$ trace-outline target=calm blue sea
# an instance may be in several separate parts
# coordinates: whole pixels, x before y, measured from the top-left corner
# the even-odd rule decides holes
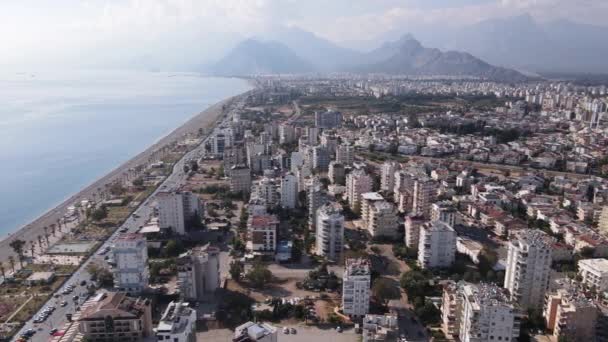
[[[243,79],[207,78],[185,73],[126,72],[119,71],[81,72],[23,73],[0,74],[0,238],[37,217],[143,150],[202,110],[223,99],[249,90],[250,86]]]

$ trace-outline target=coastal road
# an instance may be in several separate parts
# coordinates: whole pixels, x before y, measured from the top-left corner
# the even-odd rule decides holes
[[[136,233],[154,213],[154,207],[155,197],[158,192],[176,190],[187,181],[187,176],[183,171],[183,167],[189,160],[194,160],[203,155],[205,145],[214,134],[218,125],[216,125],[211,133],[207,135],[197,147],[184,155],[174,166],[172,172],[163,182],[98,249],[95,254],[88,259],[74,272],[65,285],[73,284],[75,288],[73,292],[65,295],[61,293],[64,288],[58,289],[42,308],[24,326],[14,337],[14,341],[29,329],[33,329],[37,332],[30,340],[36,342],[45,342],[51,339],[50,331],[55,328],[61,330],[68,321],[66,315],[70,313],[74,314],[86,299],[86,286],[79,285],[84,281],[88,285],[91,281],[91,276],[86,269],[89,264],[97,262],[103,262],[104,255],[100,255],[99,252],[110,248],[116,238],[126,229],[126,233]],[[34,318],[40,314],[43,309],[51,305],[57,308],[43,323],[33,323]],[[234,108],[240,108],[243,104],[241,99]],[[62,301],[68,302],[66,306],[60,306]],[[227,115],[224,120],[230,120],[232,115]],[[233,108],[229,114],[234,112]],[[78,299],[73,298],[77,295]]]

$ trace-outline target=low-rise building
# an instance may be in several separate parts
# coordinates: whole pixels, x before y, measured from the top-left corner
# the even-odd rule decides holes
[[[278,329],[270,324],[264,323],[247,322],[237,327],[234,334],[233,342],[278,342]]]
[[[362,330],[363,342],[381,342],[397,340],[399,328],[398,327],[398,321],[397,316],[393,314],[379,315],[366,314],[362,321]]]
[[[113,341],[140,341],[147,337],[152,337],[153,331],[151,309],[151,304],[149,300],[145,299],[128,297],[126,293],[122,292],[103,292],[98,294],[83,305],[82,310],[77,320],[79,333],[89,340],[98,342]]]
[[[183,302],[171,302],[163,314],[155,330],[158,341],[183,342],[196,342],[196,321],[197,319],[196,310],[190,308],[188,304]]]

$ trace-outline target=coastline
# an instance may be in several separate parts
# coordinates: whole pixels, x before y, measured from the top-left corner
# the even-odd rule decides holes
[[[195,115],[183,124],[179,126],[144,150],[98,179],[94,181],[49,210],[45,212],[37,218],[11,233],[0,241],[0,262],[6,262],[9,256],[17,257],[10,245],[11,242],[18,239],[25,241],[35,241],[38,235],[43,235],[44,232],[43,227],[56,223],[58,219],[62,217],[69,207],[78,201],[89,197],[96,192],[98,188],[103,188],[106,184],[110,184],[120,177],[123,172],[139,164],[146,163],[148,158],[155,150],[173,142],[179,141],[181,137],[190,133],[197,133],[200,128],[208,128],[213,127],[222,116],[223,112],[222,108],[250,92],[250,90],[243,93],[230,97],[212,105]]]

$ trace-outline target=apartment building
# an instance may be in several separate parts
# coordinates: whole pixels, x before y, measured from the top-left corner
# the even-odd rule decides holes
[[[407,247],[410,248],[418,249],[420,234],[420,227],[427,221],[421,216],[415,216],[411,215],[406,217],[404,224],[405,235],[404,238],[404,242]]]
[[[585,259],[578,261],[578,266],[579,274],[581,278],[581,282],[585,285],[590,288],[595,288],[597,292],[602,292],[608,290],[608,259],[600,258],[596,258],[594,259]]]
[[[279,188],[274,179],[263,177],[254,186],[251,195],[251,199],[258,200],[266,205],[267,209],[275,208],[280,202],[280,197]]]
[[[551,331],[556,341],[563,339],[570,341],[596,341],[596,336],[599,311],[597,306],[593,299],[586,297],[584,289],[576,281],[565,278],[557,281],[555,290],[547,293],[543,312],[547,329]]]
[[[75,319],[78,325],[78,332],[89,341],[97,342],[116,341],[140,341],[147,337],[153,336],[153,330],[151,308],[150,300],[146,299],[129,297],[125,292],[103,292],[98,294],[83,304],[80,314]]]
[[[319,180],[316,177],[310,180],[310,184],[307,185],[306,189],[307,193],[308,211],[309,228],[314,230],[316,226],[318,209],[326,203],[328,202],[328,198]]]
[[[549,285],[552,259],[551,252],[551,247],[554,242],[547,234],[539,230],[533,230],[525,229],[518,233],[509,243],[505,277],[504,286],[509,292],[511,299],[517,302],[524,309],[541,309],[543,305],[545,293]]]
[[[230,191],[236,193],[240,192],[248,194],[251,190],[252,181],[251,174],[251,170],[247,166],[243,164],[239,164],[232,167],[230,171]]]
[[[111,250],[113,256],[114,264],[113,269],[114,287],[121,291],[125,291],[131,293],[140,293],[148,287],[149,283],[149,276],[147,246],[145,237],[142,234],[131,233],[127,234],[122,234],[117,237]]]
[[[356,211],[358,208],[360,211],[361,201],[361,194],[371,192],[373,186],[373,182],[371,178],[364,170],[360,169],[356,169],[347,175],[346,180],[346,197],[351,208]]]
[[[336,161],[341,164],[346,166],[350,166],[353,164],[354,160],[354,155],[355,151],[353,146],[345,144],[342,144],[337,146],[336,151]]]
[[[164,312],[155,330],[157,341],[180,342],[196,342],[196,325],[197,315],[195,310],[186,303],[179,301],[181,302],[171,302]]]
[[[381,201],[377,202],[374,202],[369,211],[368,215],[367,228],[372,237],[382,237],[394,239],[399,235],[399,226],[398,219],[394,205],[392,203],[385,201]]]
[[[383,196],[376,192],[368,192],[360,194],[360,208],[361,220],[367,223],[369,220],[370,213],[372,209],[374,203],[384,201]]]
[[[317,209],[316,234],[316,254],[323,256],[332,261],[339,261],[342,256],[344,241],[344,217],[341,212],[341,208],[339,204],[332,203],[328,203]]]
[[[369,260],[361,258],[362,259],[346,259],[345,268],[343,278],[342,305],[343,312],[349,316],[360,317],[366,315],[369,311],[371,280],[371,265]]]
[[[176,262],[178,273],[177,282],[182,298],[189,301],[201,301],[207,296],[213,295],[220,286],[219,253],[219,249],[209,245],[195,248],[179,256]]]
[[[457,338],[459,335],[461,318],[463,306],[462,293],[463,293],[462,286],[467,283],[463,282],[458,282],[450,281],[444,285],[442,294],[441,315],[441,328],[445,336],[449,338]]]
[[[505,292],[505,290],[492,284],[485,284],[467,284],[462,287],[462,311],[460,323],[459,339],[463,342],[517,341],[520,331],[520,326],[522,315],[516,303],[513,302]]]
[[[281,207],[285,209],[292,209],[296,208],[298,199],[298,184],[297,177],[292,173],[288,173],[281,178],[280,189],[280,199]]]
[[[329,178],[331,183],[333,184],[344,185],[345,183],[345,168],[343,164],[333,161],[329,164],[328,178]]]
[[[255,254],[272,254],[276,251],[277,237],[277,232],[279,221],[275,215],[260,215],[256,216],[253,216],[248,219],[247,234],[248,239],[246,246],[247,250]]]
[[[454,206],[451,201],[443,201],[437,202],[432,204],[431,209],[431,221],[441,221],[453,227],[456,223],[457,210]]]
[[[429,178],[422,178],[414,181],[414,186],[412,204],[412,212],[417,215],[421,215],[426,218],[430,218],[431,210],[431,204],[436,200],[437,193],[438,183]]]
[[[330,162],[330,155],[328,149],[323,146],[314,146],[312,149],[312,163],[313,169],[319,172],[327,172]]]
[[[330,110],[325,111],[319,111],[315,112],[315,126],[322,129],[330,129],[340,127],[342,122],[342,113],[338,111]]]
[[[441,221],[433,221],[423,224],[420,228],[418,250],[418,263],[420,267],[424,269],[431,268],[443,268],[450,267],[453,263],[455,259],[457,234],[452,227]]]
[[[392,192],[394,188],[395,184],[395,172],[399,170],[400,166],[398,162],[392,161],[387,161],[382,164],[381,173],[381,183],[380,190],[387,192]]]
[[[186,191],[182,192],[161,192],[157,194],[158,207],[159,227],[163,230],[169,230],[176,234],[185,235],[189,224],[193,220],[200,220],[204,214],[202,203],[196,194]]]

